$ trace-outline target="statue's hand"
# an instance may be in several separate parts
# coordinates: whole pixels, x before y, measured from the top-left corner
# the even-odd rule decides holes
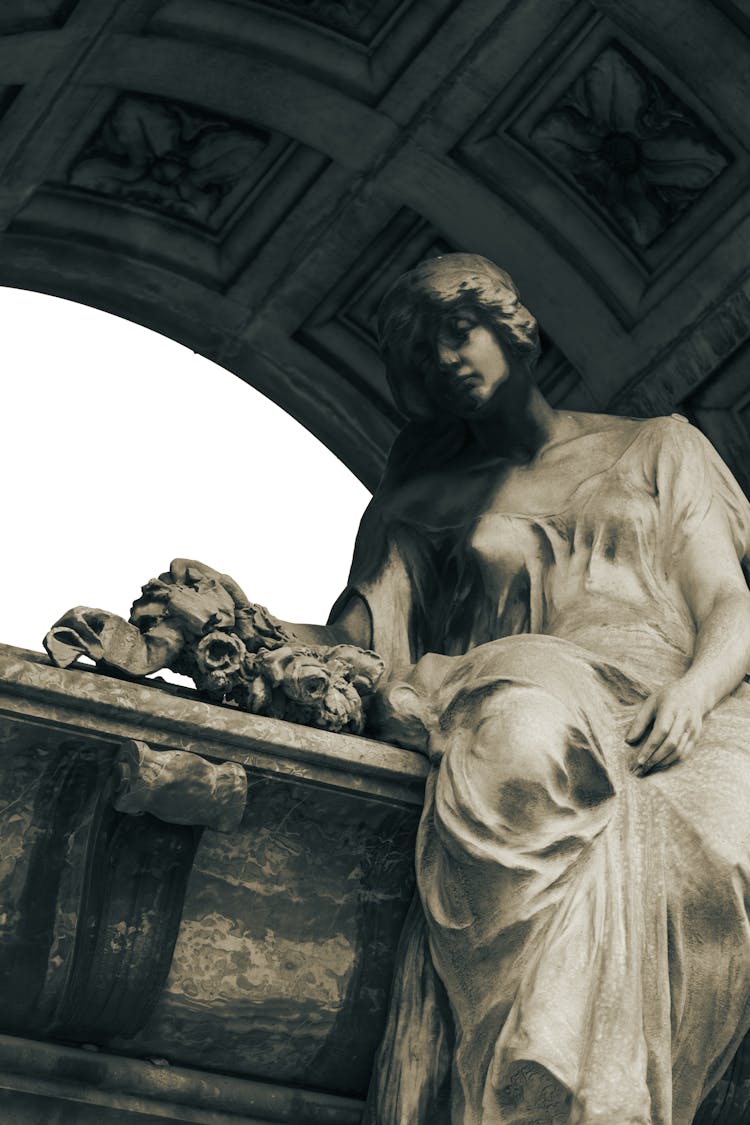
[[[683,680],[678,680],[660,689],[649,697],[640,708],[627,733],[626,740],[632,745],[645,740],[638,749],[631,768],[638,776],[643,776],[657,768],[664,769],[681,760],[694,749],[701,731],[705,709],[701,698],[694,685]]]

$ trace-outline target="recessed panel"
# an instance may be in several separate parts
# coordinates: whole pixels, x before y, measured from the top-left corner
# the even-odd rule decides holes
[[[218,118],[194,106],[126,93],[119,97],[102,123],[70,167],[68,185],[90,192],[121,199],[213,231],[221,229],[243,198],[273,170],[294,142],[276,132]]]
[[[590,200],[630,243],[641,249],[649,246],[681,218],[728,166],[730,156],[710,128],[661,80],[625,49],[612,42],[584,68],[549,110],[542,114],[526,135],[526,142],[540,157]],[[523,136],[521,123],[516,131]]]

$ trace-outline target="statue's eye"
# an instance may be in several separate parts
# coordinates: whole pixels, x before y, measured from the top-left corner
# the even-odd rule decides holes
[[[476,323],[473,318],[464,314],[452,317],[449,319],[446,326],[449,334],[457,340],[465,340],[476,325]]]

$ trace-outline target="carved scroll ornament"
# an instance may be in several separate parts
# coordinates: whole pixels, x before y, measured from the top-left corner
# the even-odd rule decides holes
[[[208,827],[221,832],[234,832],[241,823],[247,799],[247,780],[244,768],[233,762],[213,763],[192,752],[177,750],[152,750],[145,742],[128,739],[122,746],[115,764],[115,790],[113,798],[114,807],[120,812],[132,815],[150,814],[168,823]]]

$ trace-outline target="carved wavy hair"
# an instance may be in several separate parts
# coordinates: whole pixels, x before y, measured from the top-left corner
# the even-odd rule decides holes
[[[434,346],[441,320],[455,311],[473,311],[481,323],[493,331],[511,361],[520,361],[531,372],[540,354],[537,320],[521,302],[515,284],[506,272],[484,257],[472,254],[455,253],[426,260],[399,278],[386,293],[379,308],[378,323],[379,340],[388,380],[395,402],[403,414],[412,419],[430,419],[439,411],[425,388],[423,370],[414,360],[415,349],[420,345]]]

